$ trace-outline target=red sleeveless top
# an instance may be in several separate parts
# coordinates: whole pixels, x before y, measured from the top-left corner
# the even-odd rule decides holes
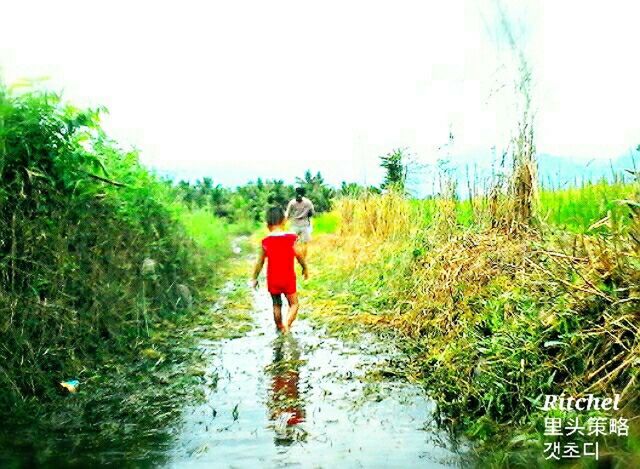
[[[277,233],[266,236],[262,241],[262,246],[266,256],[267,262],[267,285],[268,289],[271,294],[291,294],[296,293],[296,278],[294,266],[295,252],[294,247],[297,237],[294,233]]]

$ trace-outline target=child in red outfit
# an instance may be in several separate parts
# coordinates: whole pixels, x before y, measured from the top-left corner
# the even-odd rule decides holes
[[[274,319],[277,327],[282,333],[287,333],[297,316],[299,306],[296,287],[296,276],[294,266],[294,259],[297,259],[302,267],[303,278],[308,279],[307,266],[303,256],[297,249],[296,244],[297,234],[285,232],[283,228],[285,217],[283,210],[279,207],[273,207],[267,210],[267,223],[270,234],[262,240],[260,254],[255,267],[252,281],[255,289],[258,284],[258,277],[263,267],[265,260],[267,260],[267,287],[272,298]],[[287,322],[282,322],[282,293],[286,296],[289,306]]]

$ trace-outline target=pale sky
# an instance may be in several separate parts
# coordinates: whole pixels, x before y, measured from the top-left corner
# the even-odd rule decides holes
[[[124,146],[137,146],[146,165],[184,177],[211,176],[217,181],[230,186],[258,176],[291,180],[306,169],[321,170],[329,182],[352,181],[379,183],[378,156],[398,147],[407,147],[420,161],[433,162],[448,150],[437,150],[447,139],[450,128],[457,139],[449,152],[452,159],[488,154],[490,147],[506,145],[517,121],[514,57],[503,39],[494,0],[467,1],[243,1],[43,1],[23,0],[4,3],[0,31],[0,73],[8,85],[22,78],[48,77],[46,87],[63,91],[67,100],[80,105],[105,105],[111,112],[104,120],[108,132]],[[580,159],[619,157],[640,143],[640,97],[637,23],[640,16],[640,1],[550,1],[505,2],[514,33],[533,69],[537,151]]]

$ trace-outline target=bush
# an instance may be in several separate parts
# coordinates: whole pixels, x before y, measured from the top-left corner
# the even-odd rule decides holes
[[[0,396],[0,402],[6,410],[18,400],[32,396],[41,399],[52,396],[57,381],[74,376],[106,354],[128,349],[138,336],[144,334],[157,318],[172,314],[178,302],[177,285],[194,283],[198,270],[191,260],[193,246],[177,219],[177,207],[173,202],[173,190],[139,165],[137,153],[123,153],[108,139],[99,125],[100,110],[82,110],[63,104],[57,95],[31,90],[18,94],[0,86],[0,386],[4,391]]]

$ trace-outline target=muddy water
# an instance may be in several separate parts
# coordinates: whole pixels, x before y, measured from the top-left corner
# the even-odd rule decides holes
[[[323,335],[302,319],[295,322],[291,334],[283,336],[276,333],[270,310],[270,300],[265,291],[254,296],[256,327],[244,337],[220,342],[202,342],[206,363],[205,402],[185,409],[182,424],[174,446],[169,452],[168,467],[461,467],[461,460],[443,435],[428,424],[433,406],[419,387],[403,383],[367,382],[363,374],[385,353],[372,349],[373,343],[349,345]]]

